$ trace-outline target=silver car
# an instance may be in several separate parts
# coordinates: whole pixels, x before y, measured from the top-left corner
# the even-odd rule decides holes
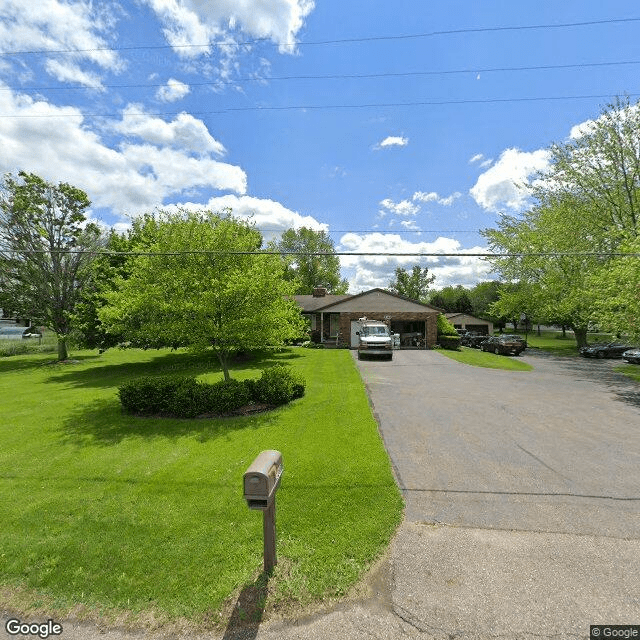
[[[640,348],[633,348],[625,351],[622,355],[622,359],[629,363],[636,364],[640,364]]]

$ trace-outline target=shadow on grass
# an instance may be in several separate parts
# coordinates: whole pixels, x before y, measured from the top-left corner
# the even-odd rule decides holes
[[[279,409],[253,416],[209,419],[179,419],[133,416],[123,412],[118,398],[100,399],[78,408],[69,414],[63,424],[62,441],[79,446],[114,446],[128,438],[178,438],[195,434],[197,442],[205,442],[223,436],[232,431],[242,429],[258,429],[272,422]]]
[[[101,388],[117,387],[129,380],[148,375],[183,375],[198,376],[203,374],[221,372],[221,367],[216,356],[209,352],[204,354],[182,353],[173,353],[163,354],[144,362],[130,362],[99,365],[89,368],[75,370],[71,369],[65,370],[61,368],[59,375],[51,375],[50,382],[69,384],[73,386]],[[277,363],[301,357],[300,355],[288,350],[282,353],[263,352],[240,358],[230,366],[230,371],[260,370]]]
[[[223,640],[254,640],[257,636],[264,612],[268,593],[268,587],[269,575],[263,571],[254,582],[243,587],[233,608],[232,613],[224,633]]]
[[[68,362],[58,362],[52,353],[46,354],[29,354],[4,357],[0,358],[0,374],[10,372],[23,371],[46,368],[53,373],[57,371],[62,371],[66,368],[73,367],[77,362],[84,363],[91,360],[96,360],[101,356],[97,355],[89,355],[85,354],[76,356],[71,355]]]

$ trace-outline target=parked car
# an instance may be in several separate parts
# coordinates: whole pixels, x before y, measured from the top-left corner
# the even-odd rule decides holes
[[[525,341],[518,336],[503,335],[490,337],[481,343],[480,348],[483,351],[492,352],[496,354],[509,355],[507,354],[518,355],[524,351],[526,347]]]
[[[622,359],[630,363],[636,364],[640,364],[640,348],[633,348],[625,351],[622,355]]]
[[[479,348],[482,342],[486,340],[489,337],[485,334],[481,334],[469,332],[461,337],[461,345],[474,348]]]
[[[580,355],[585,357],[606,358],[617,358],[621,357],[623,353],[631,348],[631,346],[626,344],[612,342],[608,343],[596,344],[580,348]]]
[[[528,347],[526,339],[519,335],[513,334],[503,334],[501,337],[507,338],[516,341],[520,342],[523,344],[526,349],[527,345]]]

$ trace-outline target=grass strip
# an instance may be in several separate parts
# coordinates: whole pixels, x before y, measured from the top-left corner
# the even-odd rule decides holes
[[[461,347],[459,351],[440,349],[437,352],[453,360],[469,365],[477,367],[518,371],[530,371],[534,368],[527,363],[510,356],[498,355],[476,349],[465,347]]]
[[[305,397],[272,412],[243,418],[191,420],[140,418],[122,414],[116,393],[119,383],[143,375],[184,372],[212,382],[223,377],[216,363],[207,357],[168,351],[111,350],[99,356],[84,351],[73,356],[74,364],[48,364],[45,356],[17,356],[0,360],[0,402],[5,418],[0,424],[0,580],[5,601],[9,592],[20,593],[24,610],[44,602],[61,613],[81,606],[92,612],[125,611],[166,620],[181,618],[198,621],[216,619],[233,592],[255,583],[262,564],[262,513],[248,510],[242,497],[242,474],[262,449],[280,449],[286,470],[277,499],[278,565],[269,583],[270,606],[298,606],[344,595],[385,548],[401,519],[403,504],[362,383],[348,351],[292,349],[235,366],[233,377],[259,377],[262,368],[283,361],[298,370],[308,383]]]
[[[614,368],[614,372],[615,371],[624,375],[636,381],[640,382],[640,366],[635,364],[624,364]]]

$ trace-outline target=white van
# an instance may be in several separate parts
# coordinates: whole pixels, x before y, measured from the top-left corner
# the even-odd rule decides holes
[[[389,331],[389,327],[384,322],[362,318],[357,321],[355,329],[358,337],[358,359],[361,359],[362,355],[381,356],[387,356],[390,361],[393,357],[393,341]]]

